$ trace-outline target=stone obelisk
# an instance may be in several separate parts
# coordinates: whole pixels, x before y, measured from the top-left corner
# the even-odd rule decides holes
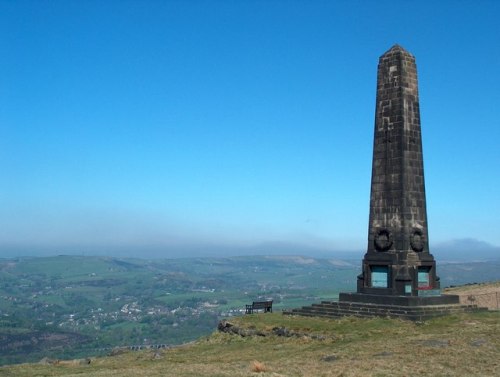
[[[414,56],[397,44],[379,58],[378,69],[374,142],[372,170],[368,242],[367,252],[363,261],[363,271],[358,280],[358,292],[377,294],[417,295],[418,289],[435,289],[439,288],[434,259],[429,250],[420,119],[416,64]]]
[[[414,56],[397,44],[380,57],[378,67],[375,124],[372,170],[369,224],[367,251],[362,262],[362,272],[358,277],[357,289],[358,295],[351,295],[348,300],[374,301],[384,303],[395,303],[389,296],[399,296],[422,297],[420,301],[429,301],[428,296],[439,296],[439,280],[436,274],[436,263],[429,250],[420,117],[416,64]],[[409,302],[401,299],[397,303]],[[340,298],[348,299],[345,295]]]
[[[387,316],[413,320],[422,320],[450,313],[480,310],[476,307],[460,305],[458,295],[441,295],[439,280],[436,275],[436,263],[429,250],[419,103],[415,57],[400,46],[396,45],[380,57],[378,68],[375,125],[372,170],[368,243],[367,251],[362,262],[362,271],[357,280],[357,292],[339,293],[339,301],[325,301],[284,312],[293,315],[336,317],[346,316]]]

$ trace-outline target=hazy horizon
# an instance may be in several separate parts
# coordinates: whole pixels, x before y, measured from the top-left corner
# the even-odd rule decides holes
[[[75,246],[60,248],[43,247],[21,248],[13,246],[0,248],[0,258],[33,257],[50,257],[63,255],[82,256],[95,256],[125,258],[154,259],[201,258],[205,257],[212,258],[260,256],[298,256],[315,258],[361,260],[367,249],[323,249],[304,245],[281,242],[270,242],[253,245],[208,245],[204,244],[194,245],[159,246],[157,245],[146,247],[126,245],[110,247],[79,247]],[[500,246],[469,238],[449,241],[430,245],[430,251],[437,260],[455,260],[459,261],[492,260],[500,259]]]

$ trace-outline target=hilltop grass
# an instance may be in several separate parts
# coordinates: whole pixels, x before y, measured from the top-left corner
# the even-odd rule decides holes
[[[381,318],[367,319],[343,318],[338,320],[290,316],[284,316],[279,313],[250,315],[232,319],[231,323],[244,328],[252,328],[266,333],[266,336],[241,337],[217,332],[188,345],[164,351],[129,352],[118,356],[93,359],[90,365],[84,366],[74,362],[62,362],[58,365],[25,364],[0,368],[0,376],[33,377],[74,377],[78,376],[99,377],[176,376],[194,377],[201,376],[309,376],[313,377],[330,376],[496,376],[500,375],[500,311],[447,316],[420,323]],[[273,327],[284,327],[297,333],[318,336],[282,337],[271,335]]]

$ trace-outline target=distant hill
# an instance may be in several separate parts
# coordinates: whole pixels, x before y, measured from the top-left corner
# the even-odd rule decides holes
[[[318,247],[292,242],[264,242],[252,245],[214,245],[196,244],[188,245],[139,247],[135,246],[108,248],[71,248],[63,253],[58,253],[52,249],[44,248],[18,248],[4,245],[0,245],[0,255],[11,258],[27,256],[40,257],[48,257],[60,254],[79,256],[96,256],[120,258],[160,259],[197,258],[228,258],[244,256],[256,256],[301,255],[314,258],[361,261],[367,249],[351,250],[345,250],[328,247]],[[429,245],[431,252],[438,261],[475,261],[500,260],[500,246],[495,246],[483,241],[470,238],[463,238]]]
[[[442,261],[451,262],[479,261],[500,260],[500,247],[492,245],[486,242],[470,238],[463,239],[459,239],[437,244],[432,247],[431,251],[438,262]]]

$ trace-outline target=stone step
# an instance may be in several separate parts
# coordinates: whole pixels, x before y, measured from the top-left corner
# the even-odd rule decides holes
[[[316,309],[335,310],[345,310],[364,311],[368,312],[377,311],[383,312],[384,311],[388,311],[396,313],[423,313],[440,311],[449,312],[462,312],[465,310],[479,310],[475,307],[464,306],[460,305],[436,306],[408,307],[400,306],[385,306],[363,305],[321,304],[313,304],[312,307]]]
[[[416,306],[385,305],[370,304],[364,303],[335,302],[323,302],[318,304],[312,304],[312,306],[319,307],[343,308],[347,307],[352,308],[369,310],[373,308],[382,309],[382,308],[390,310],[400,309],[401,310],[426,310],[430,309],[432,310],[439,309],[448,310],[456,308],[462,308],[468,306],[466,305],[451,304],[447,305],[438,305]],[[470,306],[474,308],[476,306]]]
[[[488,310],[485,308],[478,308],[472,305],[461,305],[457,304],[443,305],[411,306],[400,306],[382,305],[363,303],[324,301],[323,302],[292,310],[284,314],[309,316],[326,317],[335,318],[347,316],[366,317],[388,317],[405,319],[410,320],[425,320],[435,317],[458,313]]]

